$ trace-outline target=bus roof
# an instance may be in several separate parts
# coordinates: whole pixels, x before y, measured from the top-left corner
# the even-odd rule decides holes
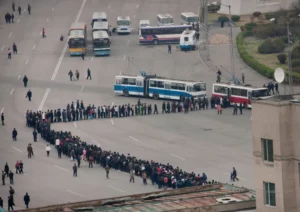
[[[262,87],[256,87],[251,85],[245,84],[247,85],[237,85],[229,82],[227,83],[214,83],[213,85],[225,86],[228,87],[241,88],[249,90],[259,90],[266,89],[268,88]]]
[[[188,17],[196,17],[194,16],[198,17],[199,16],[192,12],[184,12],[180,14],[183,16]]]
[[[94,22],[93,27],[93,29],[108,29],[108,22],[106,21],[99,22],[97,21],[98,22]]]
[[[108,33],[105,31],[94,31],[93,34],[93,39],[102,39],[109,38]]]
[[[130,21],[130,17],[129,16],[121,17],[123,16],[118,16],[117,19],[117,21],[122,20],[126,20]]]
[[[157,14],[157,17],[160,18],[174,18],[169,14]]]
[[[69,38],[84,38],[84,31],[82,30],[71,30],[69,34]]]
[[[94,12],[92,18],[95,19],[107,19],[107,16],[105,12]]]
[[[70,29],[70,30],[74,30],[79,29],[84,30],[86,28],[86,24],[84,23],[72,23]]]
[[[192,28],[192,25],[169,25],[165,26],[153,26],[141,27],[142,30],[143,28],[146,29],[152,29],[167,28],[184,28],[182,27],[188,28]]]
[[[175,79],[163,77],[152,75],[154,76],[148,76],[150,79],[151,80],[166,81],[170,81],[180,83],[184,82],[187,83],[205,83],[202,81],[184,80]],[[121,74],[123,75],[117,75],[116,78],[122,78],[126,77],[133,78],[147,78],[147,76],[146,77],[139,75]]]
[[[140,22],[140,25],[145,24],[150,25],[150,21],[148,20],[140,20],[139,24]]]
[[[197,32],[194,30],[184,30],[182,33],[182,35],[187,35],[192,36]]]

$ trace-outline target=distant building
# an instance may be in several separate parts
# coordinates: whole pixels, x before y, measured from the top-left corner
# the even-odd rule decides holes
[[[292,5],[294,2],[298,2],[298,0],[221,0],[221,3],[225,5],[231,5],[231,11],[232,15],[245,15],[252,14],[257,11],[264,13],[277,11],[281,9],[289,9]],[[228,7],[222,5],[218,13],[227,14],[229,13]]]
[[[298,212],[300,207],[300,96],[283,96],[281,97],[273,97],[267,100],[256,101],[252,102],[252,120],[253,142],[254,169],[255,175],[254,179],[256,192],[256,212]]]

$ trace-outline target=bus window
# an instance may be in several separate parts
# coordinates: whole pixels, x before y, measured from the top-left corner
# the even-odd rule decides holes
[[[206,84],[199,84],[201,83],[193,85],[193,91],[196,92],[202,91],[206,91]]]
[[[164,82],[160,81],[157,82],[157,87],[160,88],[164,88]]]
[[[247,90],[245,89],[241,89],[241,96],[246,97],[247,97]]]
[[[178,90],[178,88],[177,83],[171,83],[171,89]]]
[[[214,88],[214,92],[216,93],[227,94],[227,90],[226,87],[215,85]]]
[[[123,78],[122,80],[122,84],[127,85],[128,83],[128,78]]]
[[[128,80],[128,85],[136,85],[136,79],[130,78]]]
[[[116,80],[116,84],[122,84],[122,79],[117,78]]]
[[[157,87],[157,82],[156,81],[152,81],[151,79],[150,83],[150,87]]]
[[[184,41],[187,42],[189,41],[189,38],[188,37],[184,37]]]
[[[178,86],[178,90],[182,90],[185,91],[185,84],[181,83],[178,83],[177,86]]]
[[[171,85],[169,84],[165,84],[165,89],[171,89]]]
[[[137,86],[142,87],[143,85],[143,81],[138,80],[137,82]]]

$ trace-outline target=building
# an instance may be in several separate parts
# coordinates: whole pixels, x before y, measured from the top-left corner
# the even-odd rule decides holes
[[[254,192],[245,188],[241,188],[226,184],[208,184],[210,185],[196,186],[179,189],[163,190],[156,192],[132,195],[127,196],[81,202],[50,206],[38,208],[28,209],[25,211],[32,212],[37,212],[77,211],[86,212],[95,211],[116,212],[114,211],[131,212],[145,212],[143,211],[161,212],[165,211],[200,212],[204,211],[209,212],[235,211],[246,210],[255,208],[255,196]]]
[[[229,14],[229,8],[223,5],[231,5],[231,11],[232,15],[247,15],[252,14],[257,11],[264,13],[277,11],[281,9],[287,9],[291,8],[292,4],[296,2],[298,2],[298,0],[221,0],[221,5],[222,3],[219,13],[225,14]]]
[[[253,142],[254,169],[255,173],[256,207],[256,212],[299,212],[300,208],[300,120],[300,96],[293,96],[279,96],[264,100],[254,101],[252,105],[252,120]]]

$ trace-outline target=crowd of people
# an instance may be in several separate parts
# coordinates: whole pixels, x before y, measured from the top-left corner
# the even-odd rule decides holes
[[[27,112],[26,119],[27,117],[27,126],[35,129],[48,144],[55,145],[56,151],[57,149],[58,158],[61,158],[62,154],[68,157],[75,162],[73,169],[73,176],[76,177],[78,168],[82,167],[82,163],[88,163],[90,169],[92,168],[97,164],[106,170],[106,177],[109,178],[109,171],[111,168],[117,170],[129,173],[129,182],[135,182],[134,177],[141,177],[146,185],[149,178],[152,184],[158,186],[158,188],[179,188],[198,185],[217,183],[213,180],[209,182],[205,173],[199,174],[186,172],[178,167],[174,167],[169,164],[163,164],[153,160],[142,160],[128,154],[124,154],[117,152],[105,150],[95,145],[89,144],[84,141],[82,141],[80,137],[71,135],[71,132],[67,132],[51,130],[51,123],[54,123],[55,118],[58,122],[60,118],[58,116],[54,117],[49,116],[49,114],[40,112]],[[67,107],[70,110],[75,109],[74,104],[72,104]],[[125,110],[121,117],[126,116]],[[85,108],[84,107],[79,104],[79,107]],[[143,105],[139,103],[136,105]],[[105,117],[102,113],[102,117]]]

